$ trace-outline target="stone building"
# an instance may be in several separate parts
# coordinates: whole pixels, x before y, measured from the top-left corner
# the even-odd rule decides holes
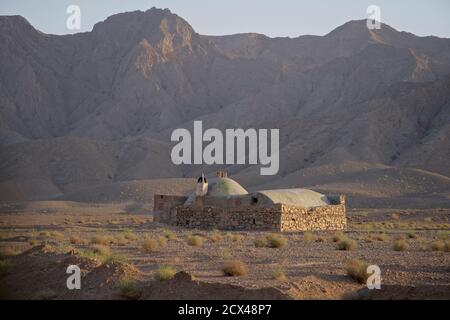
[[[346,221],[345,196],[324,195],[311,190],[299,189],[267,190],[249,193],[238,183],[232,179],[228,178],[225,172],[219,172],[217,177],[209,180],[203,175],[198,179],[196,189],[190,196],[155,195],[154,202],[154,220],[161,223],[189,228],[232,230],[258,230],[282,232],[289,232],[313,230],[346,230]]]

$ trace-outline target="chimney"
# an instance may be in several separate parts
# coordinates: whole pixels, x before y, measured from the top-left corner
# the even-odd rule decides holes
[[[228,175],[227,171],[223,170],[219,171],[216,172],[218,173],[216,173],[219,178],[227,178],[228,176]]]
[[[201,178],[200,176],[197,181],[196,192],[196,196],[201,197],[205,196],[207,194],[208,190],[208,182],[206,178],[202,172]]]

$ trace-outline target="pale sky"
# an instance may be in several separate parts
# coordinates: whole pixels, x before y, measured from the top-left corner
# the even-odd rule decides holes
[[[94,24],[115,13],[138,10],[145,10],[152,7],[167,8],[187,20],[198,33],[210,35],[221,35],[248,32],[257,32],[273,37],[295,37],[306,34],[323,35],[340,25],[350,20],[367,18],[366,10],[369,5],[378,5],[381,10],[381,21],[401,31],[408,31],[421,36],[433,35],[450,38],[450,0],[444,0],[303,0],[164,0],[19,0],[0,0],[0,15],[22,15],[36,28],[46,33],[59,34],[74,33],[66,28],[67,15],[66,10],[68,6],[74,4],[81,8],[81,28],[78,32],[91,30]]]

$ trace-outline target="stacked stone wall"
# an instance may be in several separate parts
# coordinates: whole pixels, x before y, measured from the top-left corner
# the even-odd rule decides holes
[[[284,232],[303,231],[338,230],[345,230],[347,226],[345,204],[340,204],[338,205],[333,205],[311,208],[303,208],[292,206],[282,205],[281,224],[281,231]]]
[[[184,196],[176,196],[158,195],[154,195],[154,209],[153,213],[154,221],[157,222],[169,224],[173,224],[174,219],[173,215],[176,215],[176,211],[173,210],[174,207],[184,204],[188,197]]]
[[[216,199],[219,205],[213,206],[210,199],[198,197],[192,206],[184,206],[187,197],[175,196],[165,196],[155,195],[154,221],[187,228],[233,230],[253,230],[283,232],[317,231],[324,230],[345,230],[347,226],[345,203],[345,197],[337,196],[334,200],[332,205],[312,208],[305,208],[281,204],[277,204],[265,207],[250,205],[240,207],[229,199]],[[247,198],[237,199],[232,200],[241,202]]]
[[[255,230],[280,231],[280,222],[281,206],[270,208],[265,208],[245,207],[237,209],[233,208],[207,207],[202,208],[190,206],[181,206],[176,208],[176,219],[174,225],[189,228],[202,228],[211,229],[234,230]]]

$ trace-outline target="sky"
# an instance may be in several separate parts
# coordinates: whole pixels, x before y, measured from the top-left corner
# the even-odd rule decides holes
[[[222,35],[249,32],[261,33],[273,37],[295,37],[306,34],[323,35],[350,20],[367,18],[366,10],[369,5],[377,5],[381,11],[381,21],[400,31],[407,31],[422,36],[433,35],[450,39],[450,0],[444,0],[281,0],[136,0],[0,0],[0,15],[22,15],[36,28],[43,32],[53,34],[64,34],[92,30],[93,25],[115,13],[138,10],[146,10],[152,7],[167,8],[187,20],[198,33],[208,35]],[[70,15],[66,13],[68,5],[78,5],[81,11],[80,30],[71,30],[67,28],[66,21]]]

